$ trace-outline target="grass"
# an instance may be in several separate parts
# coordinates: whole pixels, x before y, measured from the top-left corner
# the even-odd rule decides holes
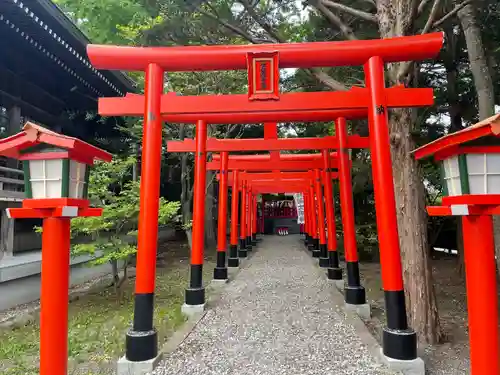
[[[75,368],[86,367],[85,364],[101,364],[109,368],[109,364],[124,353],[125,333],[131,324],[133,316],[133,296],[134,284],[133,280],[129,280],[124,289],[123,297],[119,300],[112,288],[100,288],[69,304],[68,355]],[[157,268],[155,299],[154,324],[158,332],[160,346],[171,333],[186,320],[180,310],[184,297],[184,293],[188,280],[188,260],[169,261],[165,268]],[[37,366],[39,349],[39,326],[37,322],[11,331],[0,332],[0,374],[5,375],[38,375],[38,370]],[[210,261],[205,268],[204,280],[209,280],[213,265]],[[80,371],[68,372],[89,375],[104,372]]]

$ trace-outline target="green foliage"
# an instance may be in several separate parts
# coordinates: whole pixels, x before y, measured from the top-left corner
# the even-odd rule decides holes
[[[150,17],[142,5],[136,0],[54,0],[91,40],[95,43],[134,44],[139,36],[145,29],[149,29],[162,20],[155,17]]]
[[[72,220],[72,236],[84,235],[93,237],[91,242],[73,245],[72,255],[90,254],[96,257],[92,263],[97,264],[102,264],[119,260],[126,260],[137,251],[132,240],[137,236],[137,228],[140,204],[139,199],[140,182],[130,180],[130,170],[136,162],[134,157],[118,158],[109,163],[98,163],[90,174],[89,187],[89,198],[93,204],[104,207],[101,217],[77,218]],[[169,223],[177,213],[179,206],[179,202],[168,202],[162,197],[159,201],[159,210],[158,219],[160,226]]]

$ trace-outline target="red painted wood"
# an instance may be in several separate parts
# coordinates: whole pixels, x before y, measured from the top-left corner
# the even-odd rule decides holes
[[[363,65],[371,56],[378,55],[385,62],[392,62],[429,59],[435,57],[441,49],[443,41],[443,32],[412,36],[398,37],[383,39],[331,42],[319,42],[243,45],[180,46],[168,47],[134,47],[99,45],[87,45],[88,56],[93,66],[98,69],[137,71],[143,71],[149,63],[159,64],[165,71],[202,71],[247,69],[247,53],[272,52],[279,52],[280,68],[298,68],[323,67],[353,65]]]
[[[354,88],[347,91],[301,92],[282,94],[279,101],[248,101],[247,95],[217,95],[179,96],[173,93],[163,95],[161,111],[165,120],[171,123],[178,122],[194,122],[201,119],[209,122],[224,123],[229,120],[229,123],[241,123],[242,118],[237,117],[246,114],[272,113],[274,121],[283,121],[282,115],[288,116],[288,113],[300,113],[303,119],[308,119],[309,115],[316,116],[318,111],[329,111],[326,121],[335,118],[332,111],[336,110],[337,117],[341,116],[348,117],[349,113],[343,114],[344,111],[357,110],[366,110],[369,106],[369,94],[366,88]],[[428,88],[405,88],[398,86],[385,90],[388,107],[413,107],[428,106],[433,104],[433,90]],[[142,96],[133,94],[122,97],[100,98],[98,111],[101,116],[141,116],[144,105],[144,100]],[[250,117],[256,123],[257,117]],[[228,113],[232,118],[227,118]]]
[[[291,150],[308,150],[339,149],[338,137],[334,136],[328,136],[321,138],[292,138],[270,139],[224,139],[208,138],[207,143],[207,152],[214,152],[255,151],[268,151]],[[194,152],[195,146],[193,139],[185,139],[182,141],[167,141],[167,148],[168,152]],[[355,149],[362,148],[369,148],[369,138],[356,135],[350,135],[347,140],[347,147]],[[214,160],[218,158],[218,155],[214,155]],[[231,159],[238,158],[234,154]]]

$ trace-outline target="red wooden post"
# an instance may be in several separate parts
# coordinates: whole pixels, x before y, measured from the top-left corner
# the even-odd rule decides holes
[[[380,57],[371,57],[364,66],[366,85],[370,92],[371,102],[369,109],[369,128],[376,215],[380,252],[382,281],[385,297],[387,326],[383,330],[383,352],[387,357],[399,360],[411,360],[417,358],[417,341],[416,334],[408,325],[403,285],[401,258],[397,223],[391,155],[386,103],[384,75],[384,63]]]
[[[126,358],[131,361],[146,361],[154,358],[158,355],[157,344],[157,333],[153,325],[154,297],[156,269],[158,225],[159,194],[162,148],[162,133],[163,123],[160,109],[164,78],[164,71],[157,64],[149,64],[146,69],[145,88],[146,104],[144,110],[144,127],[142,145],[140,212],[138,222],[138,247],[136,265],[135,301],[133,327],[126,335]]]
[[[235,169],[232,173],[233,180],[232,183],[231,212],[231,227],[230,246],[228,262],[229,267],[239,267],[238,246],[238,217],[239,187],[239,171]]]
[[[262,194],[261,205],[261,223],[260,232],[261,234],[265,234],[265,198],[264,194]]]
[[[70,218],[48,217],[43,220],[42,249],[41,297],[40,326],[40,375],[67,375],[68,350],[68,297],[70,257]]]
[[[314,174],[314,180],[315,194],[317,198],[318,221],[319,241],[319,247],[318,251],[313,253],[314,258],[315,257],[327,259],[327,247],[326,242],[325,221],[325,217],[324,208],[322,187],[321,178],[321,172],[319,169],[315,169]]]
[[[312,245],[313,246],[309,245],[309,250],[313,252],[313,256],[319,256],[319,240],[318,236],[317,207],[316,199],[314,191],[314,185],[311,179],[309,190],[310,200],[310,210],[311,224],[312,234],[311,232],[312,240]]]
[[[352,188],[352,180],[349,153],[347,146],[347,127],[345,118],[338,118],[336,121],[336,130],[339,140],[340,149],[338,154],[339,166],[339,178],[341,205],[342,218],[344,238],[344,249],[346,262],[347,284],[345,287],[345,300],[347,304],[356,305],[362,305],[366,303],[366,298],[365,289],[361,286],[360,279],[357,248],[353,197]]]
[[[309,189],[306,189],[308,190],[304,193],[305,203],[305,208],[306,226],[307,234],[306,243],[305,243],[309,250],[312,250],[313,246],[314,246],[312,234],[313,233],[312,228],[312,222],[311,215],[312,209],[310,193]]]
[[[247,224],[246,217],[246,202],[247,196],[246,192],[247,187],[247,183],[243,178],[241,188],[241,196],[240,225],[240,241],[239,258],[243,258],[247,257],[246,236],[246,228]]]
[[[253,220],[252,199],[252,194],[250,186],[247,190],[246,209],[247,220],[246,235],[246,242],[247,250],[250,251],[252,250],[252,246],[251,235],[253,224]]]
[[[304,241],[305,246],[308,247],[310,240],[309,226],[310,222],[309,217],[309,204],[307,191],[303,193],[304,205],[304,232],[305,236]]]
[[[190,281],[189,288],[186,289],[185,300],[185,312],[189,313],[189,308],[199,310],[205,303],[205,291],[202,280],[203,272],[204,250],[205,199],[206,183],[206,153],[207,123],[204,121],[198,121],[196,125],[196,141],[195,164],[194,192],[193,203],[192,247],[191,252]]]
[[[228,271],[226,265],[227,232],[227,210],[228,188],[228,172],[227,168],[228,164],[228,152],[222,152],[221,159],[221,164],[219,188],[218,225],[217,258],[216,265],[214,272],[214,280],[227,280],[228,276]]]
[[[253,225],[252,240],[252,244],[254,247],[257,243],[258,222],[258,206],[257,195],[254,195],[253,205],[253,209],[254,215],[253,213],[254,220]]]
[[[323,157],[325,181],[324,182],[326,208],[326,212],[328,235],[328,262],[326,266],[328,269],[328,278],[332,280],[342,280],[342,270],[339,266],[339,259],[337,249],[336,227],[335,218],[335,207],[333,193],[333,188],[331,172],[329,166],[329,150],[322,150]]]
[[[500,364],[498,330],[498,296],[494,247],[493,225],[491,215],[462,216],[464,247],[468,311],[471,371],[471,375],[492,374],[500,374]]]

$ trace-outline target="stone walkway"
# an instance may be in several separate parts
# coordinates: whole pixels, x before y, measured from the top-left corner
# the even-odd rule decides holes
[[[333,284],[324,278],[318,277],[318,271],[297,236],[267,236],[233,280],[225,286],[219,299],[180,346],[166,357],[155,371],[154,375],[226,375],[307,375],[311,374],[326,375],[345,375],[349,374],[376,375],[393,373],[377,362],[358,337],[354,329],[337,310],[330,293]]]

